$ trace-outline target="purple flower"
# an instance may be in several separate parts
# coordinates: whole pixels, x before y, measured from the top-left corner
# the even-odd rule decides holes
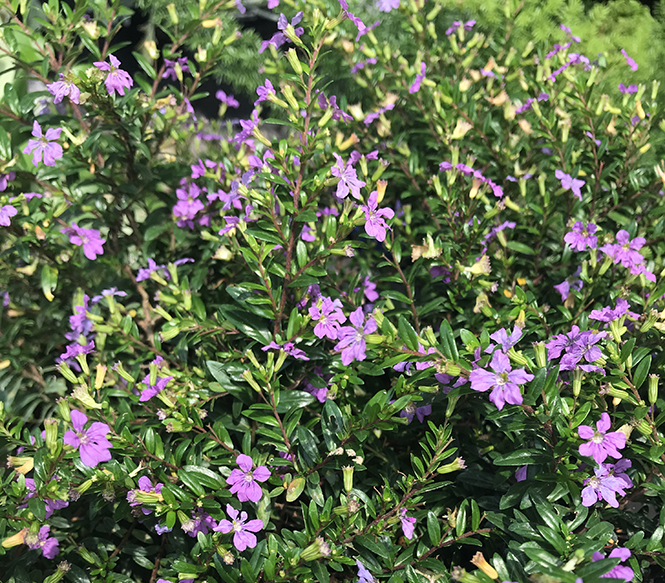
[[[69,317],[69,321],[71,332],[65,334],[65,338],[71,341],[78,340],[82,336],[87,339],[92,330],[93,324],[91,320],[87,316],[89,297],[86,293],[83,296],[83,304],[74,306],[74,314]]]
[[[306,361],[311,360],[307,356],[305,352],[301,349],[296,348],[294,342],[287,342],[281,347],[286,353],[295,358]]]
[[[253,129],[258,127],[259,119],[258,114],[258,110],[256,109],[252,111],[250,119],[246,120],[240,120],[239,122],[243,130],[239,132],[234,136],[233,140],[235,143],[239,143],[243,142],[249,138],[252,133]]]
[[[41,549],[43,556],[48,559],[52,559],[59,553],[59,541],[54,537],[50,537],[50,526],[42,526],[40,529],[38,534],[30,534],[26,535],[25,540],[26,543],[31,550]]]
[[[400,5],[400,0],[377,0],[376,4],[379,11],[387,13],[394,9],[398,9]]]
[[[567,353],[577,351],[579,347],[583,344],[586,336],[590,332],[580,332],[578,325],[573,325],[570,332],[565,334],[560,334],[553,337],[545,346],[548,350],[548,359],[552,360],[559,357],[564,350]]]
[[[304,224],[301,233],[301,238],[303,241],[312,242],[316,240],[316,229],[313,228],[306,224]]]
[[[602,464],[608,456],[618,459],[623,455],[617,450],[625,448],[626,442],[626,435],[620,432],[614,432],[608,433],[611,423],[609,415],[604,411],[596,425],[596,432],[592,427],[585,425],[578,426],[578,435],[583,439],[588,439],[589,441],[579,446],[579,453],[584,456],[593,457],[598,464]]]
[[[243,511],[238,520],[239,511],[227,503],[226,512],[231,519],[231,521],[224,519],[219,522],[218,526],[214,528],[215,531],[225,533],[234,532],[233,543],[235,547],[238,551],[243,551],[247,548],[252,548],[256,547],[257,539],[253,533],[258,532],[263,529],[264,525],[262,521],[258,519],[254,519],[247,522],[248,514]]]
[[[591,249],[595,249],[597,246],[597,238],[594,233],[597,231],[597,226],[593,223],[589,223],[585,226],[581,221],[577,221],[573,226],[572,231],[567,233],[564,238],[564,241],[569,244],[574,251],[584,251],[587,246]]]
[[[239,107],[239,103],[233,95],[228,95],[222,90],[218,90],[215,95],[217,99],[228,106],[228,107],[237,108]]]
[[[599,576],[602,578],[608,578],[623,579],[627,582],[630,582],[634,577],[634,572],[630,567],[619,565],[617,565],[605,574]],[[622,563],[630,558],[631,554],[630,550],[625,548],[615,548],[609,553],[609,558],[619,558]],[[594,552],[592,556],[592,561],[595,562],[605,558],[605,555],[599,552]]]
[[[141,476],[138,481],[139,488],[130,490],[127,494],[126,498],[132,508],[147,503],[137,500],[137,494],[140,493],[146,494],[154,496],[154,504],[162,500],[161,491],[163,484],[161,483],[156,483],[154,488],[151,481],[147,476]],[[152,513],[152,509],[148,508],[140,508],[145,515],[148,515]],[[164,534],[162,533],[158,532],[158,534]]]
[[[64,75],[60,72],[60,80],[47,85],[46,88],[54,97],[54,104],[57,104],[61,102],[65,96],[68,96],[73,103],[79,104],[80,90],[74,83],[69,80],[66,80]]]
[[[155,385],[150,385],[150,376],[148,373],[141,383],[146,385],[146,388],[142,390],[139,398],[139,402],[143,402],[147,401],[156,395],[163,390],[170,380],[171,380],[175,377],[171,376],[162,378],[158,378]]]
[[[16,176],[15,172],[11,171],[7,173],[0,172],[0,191],[6,190],[9,181],[13,181]],[[26,193],[25,195],[28,200],[30,200],[27,195],[30,194],[35,194],[33,193]]]
[[[94,260],[99,256],[104,255],[103,244],[107,241],[101,238],[100,231],[93,229],[87,229],[79,227],[76,223],[72,223],[72,227],[61,229],[61,232],[68,235],[71,243],[77,246],[83,246],[84,255],[90,260]]]
[[[80,457],[83,464],[90,467],[95,467],[101,462],[111,460],[111,455],[109,450],[113,445],[106,439],[106,435],[110,432],[109,426],[100,422],[93,422],[91,426],[86,430],[82,429],[88,420],[85,414],[77,410],[71,410],[71,419],[74,431],[68,430],[65,434],[63,439],[64,443],[71,446],[76,449],[79,449]]]
[[[170,279],[170,275],[165,265],[157,265],[153,259],[149,258],[148,261],[148,268],[140,268],[136,277],[137,282],[143,281],[149,279],[152,273],[162,269],[164,279],[168,280]]]
[[[55,160],[62,158],[63,154],[62,146],[53,140],[58,140],[63,129],[59,129],[50,128],[46,130],[46,134],[42,136],[42,130],[40,124],[35,120],[33,124],[32,136],[37,139],[28,139],[28,145],[24,148],[23,153],[28,154],[32,153],[33,159],[33,164],[37,167],[43,156],[44,165],[54,167],[55,165]]]
[[[617,244],[607,244],[599,249],[612,258],[615,264],[620,263],[625,267],[632,269],[637,266],[641,265],[644,261],[644,257],[638,252],[646,243],[646,239],[642,237],[637,237],[631,240],[628,232],[622,229],[617,233],[616,238]]]
[[[42,497],[45,504],[45,519],[49,519],[55,510],[63,509],[69,506],[69,502],[65,500],[60,500],[58,499],[54,500],[47,497]],[[24,498],[24,502],[33,497],[37,494],[37,491],[34,479],[30,478],[25,478],[25,483],[28,493]],[[31,441],[34,445],[34,436],[31,436]],[[19,507],[27,507],[27,504]],[[52,478],[51,481],[56,480],[56,478]],[[42,437],[44,440],[44,435]]]
[[[425,77],[426,65],[423,61],[420,66],[420,74],[417,74],[415,79],[409,88],[409,94],[413,94],[419,91],[422,82]]]
[[[471,372],[469,378],[473,390],[484,392],[492,389],[489,399],[501,410],[506,403],[520,405],[523,399],[518,386],[534,379],[533,375],[522,369],[513,371],[508,356],[500,351],[495,351],[490,364],[491,371],[478,368]]]
[[[119,291],[116,286],[108,289],[102,290],[101,294],[93,297],[91,300],[91,304],[95,304],[105,297],[126,297],[127,293],[123,291]]]
[[[413,421],[414,415],[420,423],[423,423],[426,416],[432,415],[432,408],[431,404],[418,407],[415,402],[410,402],[400,413],[400,417],[407,418],[409,424]],[[422,363],[416,363],[419,364],[424,364]]]
[[[163,80],[169,78],[173,81],[176,81],[178,77],[177,78],[176,64],[180,66],[181,73],[191,73],[191,72],[188,66],[188,61],[187,57],[177,58],[177,61],[170,60],[168,59],[164,59],[164,63],[166,68],[162,76]]]
[[[110,95],[114,95],[116,91],[123,97],[125,94],[125,89],[130,89],[133,85],[133,80],[129,73],[119,68],[120,66],[120,61],[113,55],[109,55],[110,64],[106,62],[94,62],[93,64],[102,71],[109,71],[104,82],[107,90]]]
[[[582,365],[578,366],[583,357],[586,362],[591,363],[602,357],[601,349],[596,344],[598,341],[606,336],[606,332],[600,332],[595,334],[590,331],[586,331],[581,333],[575,345],[570,347],[560,361],[560,370],[573,370],[578,367],[587,372],[595,371],[600,372],[603,370],[598,367],[589,365]]]
[[[368,301],[369,302],[373,302],[377,300],[380,296],[376,290],[376,283],[372,282],[369,276],[366,276],[363,283],[363,292]]]
[[[332,153],[336,159],[337,164],[331,167],[331,171],[332,175],[340,179],[337,185],[336,196],[341,199],[345,198],[350,193],[356,199],[361,200],[360,188],[367,184],[363,181],[359,180],[355,169],[350,162],[345,165],[340,155],[336,153]]]
[[[338,299],[333,300],[329,297],[319,298],[316,305],[310,306],[309,311],[312,320],[318,321],[314,329],[314,334],[319,338],[327,337],[331,340],[338,340],[338,331],[341,325],[346,321],[346,317],[342,311],[342,302]]]
[[[514,346],[515,346],[522,336],[522,328],[515,325],[512,332],[509,336],[505,327],[490,335],[490,338],[501,345],[502,350],[506,353]],[[489,353],[493,351],[496,345],[490,344],[484,352]]]
[[[263,493],[261,488],[256,482],[265,482],[270,476],[270,472],[268,468],[264,466],[259,466],[252,472],[253,461],[251,457],[241,453],[236,459],[240,469],[234,469],[226,481],[231,487],[230,490],[231,494],[237,493],[239,502],[244,502],[248,501],[257,502],[261,499]]]
[[[414,533],[414,529],[416,522],[416,518],[412,517],[407,517],[407,508],[400,508],[400,520],[404,535],[409,540],[413,538]]]
[[[619,91],[623,94],[632,94],[637,92],[638,91],[638,87],[636,84],[632,84],[627,87],[622,83],[619,83],[618,87]]]
[[[345,124],[353,120],[353,117],[340,109],[337,104],[336,100],[336,96],[332,95],[329,101],[324,94],[320,92],[318,99],[318,105],[323,111],[329,107],[333,109],[332,119],[337,121],[341,119]]]
[[[583,505],[588,507],[603,499],[614,508],[618,508],[619,505],[616,499],[616,494],[625,495],[626,482],[617,476],[611,474],[607,466],[602,465],[594,470],[595,476],[590,478],[585,479],[583,483],[585,487],[581,493]]]
[[[191,538],[196,538],[198,533],[208,534],[210,528],[214,530],[218,525],[215,520],[207,513],[199,509],[193,514],[191,519],[188,520],[181,525],[182,530],[188,534]]]
[[[373,576],[367,569],[360,560],[356,559],[356,563],[358,570],[358,576],[359,578],[357,583],[375,583],[378,581]]]
[[[263,86],[259,86],[256,91],[259,97],[254,103],[255,107],[261,102],[269,100],[271,96],[275,96],[274,88],[270,80],[265,79]]]
[[[363,361],[366,357],[366,348],[365,335],[371,334],[377,330],[377,323],[371,315],[365,323],[362,307],[360,307],[350,314],[349,319],[353,325],[341,327],[338,332],[338,337],[339,341],[334,348],[336,350],[342,350],[341,357],[342,362],[345,366],[350,364],[354,360]]]
[[[66,351],[60,355],[60,360],[65,361],[75,357],[81,354],[89,354],[94,352],[94,341],[92,341],[84,346],[80,344],[75,342],[67,346]]]
[[[585,181],[583,180],[574,179],[569,175],[558,169],[555,172],[555,177],[561,181],[561,187],[565,190],[571,189],[574,195],[577,196],[580,201],[582,200],[581,187],[585,185]]]
[[[461,21],[454,21],[451,27],[446,30],[445,33],[448,37],[449,36],[454,33],[459,27],[463,27],[464,31],[469,31],[472,29],[476,22],[475,20],[470,20],[463,24]]]
[[[378,195],[378,191],[373,191],[369,197],[367,205],[361,205],[360,208],[364,211],[366,221],[365,226],[365,230],[368,235],[375,238],[378,242],[383,242],[386,237],[386,231],[391,228],[385,222],[384,217],[388,219],[393,219],[395,212],[389,208],[378,209],[378,202],[377,204]]]
[[[631,69],[633,71],[637,71],[638,69],[638,65],[632,58],[628,56],[624,48],[620,51],[625,58],[628,65]]]
[[[525,465],[520,468],[515,472],[514,476],[517,482],[521,482],[526,480],[527,478],[528,466]]]
[[[0,208],[0,226],[4,226],[6,227],[10,226],[10,218],[17,214],[16,208],[11,205],[5,205]]]
[[[615,310],[608,306],[600,310],[593,310],[590,314],[588,318],[608,323],[617,320],[625,315],[627,315],[634,319],[638,319],[639,315],[629,310],[630,305],[624,298],[618,298],[617,300]]]

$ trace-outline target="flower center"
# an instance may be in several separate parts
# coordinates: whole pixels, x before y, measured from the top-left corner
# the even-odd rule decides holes
[[[237,520],[233,520],[232,523],[234,532],[241,532],[242,530],[242,524],[241,522]]]
[[[244,477],[244,481],[248,483],[250,483],[253,481],[253,477],[251,472],[247,472]]]
[[[500,386],[501,386],[505,385],[508,381],[509,380],[507,371],[496,375],[496,384]]]
[[[592,442],[598,444],[602,443],[604,440],[604,433],[603,433],[596,431],[593,435],[591,439]]]

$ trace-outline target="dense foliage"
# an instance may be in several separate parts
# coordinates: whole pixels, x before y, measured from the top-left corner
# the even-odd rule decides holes
[[[514,37],[523,6],[509,0],[490,18],[452,10],[446,0],[383,0],[361,7],[335,0],[268,6],[280,14],[277,33],[260,47],[264,67],[252,116],[237,123],[208,121],[194,113],[201,86],[246,38],[229,26],[241,2],[155,5],[155,19],[168,42],[123,47],[113,41],[127,11],[120,2],[47,2],[38,14],[17,0],[6,0],[1,50],[13,69],[0,106],[0,438],[9,463],[1,469],[0,557],[7,582],[342,581],[416,583],[431,581],[592,583],[605,579],[658,581],[664,572],[665,418],[659,386],[665,318],[665,166],[654,153],[662,135],[657,82],[644,83],[629,45],[602,56],[583,54],[577,33],[561,21],[557,45]],[[238,106],[234,96],[219,92],[220,115]],[[128,48],[141,70],[130,76],[122,59]],[[620,92],[603,92],[611,76],[622,79]]]

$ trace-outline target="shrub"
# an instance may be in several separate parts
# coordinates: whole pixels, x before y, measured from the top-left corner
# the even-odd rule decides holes
[[[630,88],[631,51],[622,55],[627,91],[618,99],[599,91],[606,64],[574,51],[578,40],[562,23],[569,47],[532,43],[517,51],[510,36],[516,11],[510,3],[491,33],[475,20],[456,20],[440,0],[377,3],[403,30],[403,38],[383,38],[374,5],[361,14],[341,0],[285,8],[251,118],[236,124],[198,119],[193,108],[201,84],[233,49],[238,35],[221,27],[225,5],[164,6],[164,47],[148,42],[132,53],[142,71],[129,76],[113,42],[123,5],[48,2],[32,27],[24,5],[9,2],[3,49],[18,70],[0,105],[2,264],[2,437],[9,455],[3,483],[2,551],[7,581],[388,581],[552,581],[593,583],[603,577],[656,581],[662,575],[663,421],[659,384],[665,316],[663,187],[665,170],[650,148],[659,126],[658,83]],[[343,77],[358,87],[334,94]],[[193,37],[198,47],[193,58],[182,52]],[[220,93],[222,115],[235,101]]]

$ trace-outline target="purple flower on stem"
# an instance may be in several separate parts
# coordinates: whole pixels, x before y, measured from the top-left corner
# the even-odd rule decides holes
[[[615,264],[620,263],[625,267],[631,269],[644,263],[644,257],[638,251],[643,247],[646,242],[645,237],[636,237],[631,240],[628,232],[622,229],[617,233],[616,238],[617,244],[607,244],[599,249],[612,258]]]
[[[583,439],[588,439],[589,441],[579,446],[579,453],[584,456],[593,457],[598,464],[602,464],[608,456],[618,459],[623,455],[617,450],[625,448],[626,442],[626,435],[620,432],[608,432],[611,426],[610,416],[604,411],[596,425],[596,432],[592,427],[585,425],[578,426],[578,435]]]
[[[54,537],[50,537],[50,526],[42,526],[40,529],[38,534],[30,534],[26,535],[25,540],[26,543],[31,550],[41,549],[43,556],[48,559],[52,559],[59,553],[59,541]]]
[[[587,372],[596,371],[603,371],[599,367],[588,365],[581,365],[578,367],[578,363],[583,359],[588,363],[592,363],[602,357],[601,349],[595,344],[606,336],[606,332],[600,332],[596,334],[590,331],[586,331],[581,333],[577,341],[567,351],[560,361],[560,370],[574,370],[575,368],[581,368]]]
[[[109,55],[110,64],[106,62],[94,62],[93,64],[102,71],[107,71],[108,73],[104,82],[107,90],[110,95],[114,95],[116,91],[123,97],[125,94],[125,89],[130,89],[133,85],[133,80],[129,73],[119,68],[120,66],[120,61],[113,55]]]
[[[501,345],[502,350],[506,353],[514,346],[515,346],[522,336],[522,328],[515,325],[512,333],[508,336],[507,330],[503,328],[496,332],[490,335],[490,338]],[[495,345],[491,343],[485,351],[487,353],[494,351]]]
[[[634,577],[634,571],[629,567],[621,565],[617,565],[605,574],[599,576],[602,578],[624,579],[626,582],[630,582]],[[609,558],[619,558],[622,563],[629,559],[631,555],[631,550],[624,548],[615,548],[609,553]],[[599,552],[594,552],[592,556],[592,561],[595,562],[605,558],[605,555]]]
[[[400,417],[407,418],[409,424],[413,421],[414,415],[420,423],[424,422],[426,416],[432,415],[432,408],[431,404],[418,407],[415,402],[410,402],[400,413]]]
[[[622,83],[619,83],[618,87],[619,91],[623,94],[632,94],[637,92],[638,91],[638,87],[636,84],[632,84],[627,87]]]
[[[415,525],[416,523],[416,518],[412,517],[407,517],[407,508],[400,508],[400,520],[404,535],[409,540],[413,538]]]
[[[94,260],[99,256],[104,255],[103,244],[107,241],[101,238],[100,231],[93,229],[87,229],[79,227],[76,223],[72,223],[72,227],[61,229],[61,232],[68,235],[71,243],[77,246],[83,246],[84,255],[90,260]]]
[[[619,319],[625,315],[627,315],[634,319],[638,319],[639,315],[629,310],[630,305],[624,298],[618,298],[614,309],[608,306],[600,310],[593,310],[590,314],[588,318],[608,323]]]
[[[144,402],[150,399],[155,396],[165,388],[169,381],[175,377],[171,376],[162,378],[158,378],[155,385],[150,385],[150,376],[148,373],[141,383],[147,386],[142,391],[139,398],[139,402]]]
[[[257,539],[253,533],[258,532],[263,529],[264,525],[262,521],[258,519],[254,519],[247,522],[248,514],[243,511],[238,520],[239,511],[227,503],[226,512],[231,519],[231,521],[224,519],[219,522],[218,526],[214,528],[215,531],[225,533],[234,532],[233,543],[235,547],[238,551],[243,551],[247,548],[252,548],[256,547]]]
[[[11,205],[5,205],[0,208],[0,226],[8,227],[11,223],[9,219],[17,214],[16,208]]]
[[[33,159],[33,164],[37,167],[43,156],[44,165],[54,167],[55,165],[55,160],[62,158],[63,154],[62,146],[53,140],[59,139],[62,129],[48,128],[45,135],[42,134],[42,129],[39,123],[35,120],[33,124],[32,136],[36,139],[29,139],[26,147],[24,148],[23,153],[28,154],[32,153]]]
[[[420,66],[420,74],[417,74],[415,79],[409,88],[409,94],[413,94],[419,91],[422,82],[425,77],[426,65],[423,61]]]
[[[626,50],[622,48],[621,52],[622,54],[625,58],[628,65],[631,69],[633,71],[637,71],[638,69],[638,65],[632,58],[628,56]]]
[[[366,348],[365,335],[371,334],[377,330],[377,323],[372,315],[364,322],[363,309],[360,307],[350,314],[349,319],[353,325],[341,327],[338,332],[338,337],[339,341],[335,347],[335,350],[342,350],[341,357],[342,362],[345,366],[350,364],[354,360],[363,361],[366,357]]]
[[[8,182],[13,181],[16,177],[16,172],[11,171],[7,173],[0,172],[0,191],[5,191],[8,185]],[[35,194],[33,193],[26,193],[25,196],[30,200],[27,195],[30,194]]]
[[[85,414],[77,410],[71,410],[71,419],[74,431],[68,430],[65,434],[63,439],[64,443],[78,449],[83,464],[90,467],[95,467],[101,462],[108,461],[112,458],[109,450],[112,446],[105,436],[110,432],[109,426],[100,422],[93,422],[91,426],[86,430],[82,429],[88,420]]]
[[[369,276],[366,276],[363,283],[363,292],[368,301],[369,302],[373,302],[380,297],[376,289],[376,283],[371,281]]]
[[[576,221],[571,231],[565,234],[564,241],[569,244],[574,251],[584,251],[587,246],[591,249],[595,249],[597,246],[597,236],[594,234],[597,230],[597,226],[593,223],[589,223],[585,226],[581,221]]]
[[[170,279],[170,275],[165,265],[157,265],[153,259],[149,258],[148,261],[148,268],[140,268],[136,277],[137,282],[143,281],[149,279],[152,273],[157,271],[162,270],[164,279]]]
[[[187,57],[180,57],[175,61],[164,58],[165,70],[161,78],[165,79],[169,78],[173,81],[176,81],[178,78],[177,72],[176,65],[179,66],[181,74],[186,72],[191,73],[188,65],[188,61]]]
[[[400,0],[377,0],[376,4],[379,11],[387,13],[394,9],[398,9],[400,5]]]
[[[137,494],[141,493],[144,500],[145,500],[147,495],[154,497],[154,504],[162,500],[161,491],[163,484],[161,483],[156,483],[154,488],[151,481],[146,475],[139,478],[138,483],[139,488],[130,490],[127,494],[126,498],[132,508],[143,504],[148,503],[137,499]],[[148,515],[152,513],[152,509],[143,507],[145,508],[141,508],[143,514]]]
[[[66,352],[60,355],[60,360],[65,361],[78,356],[82,354],[89,354],[94,352],[94,341],[92,341],[88,344],[82,345],[76,342],[71,344],[66,347]]]
[[[210,529],[214,529],[218,526],[215,520],[207,513],[199,509],[196,513],[193,514],[191,519],[188,520],[181,525],[182,530],[188,534],[191,538],[197,538],[197,534],[200,532],[207,535]]]
[[[320,300],[314,305],[310,306],[309,311],[312,320],[318,321],[314,329],[314,334],[319,338],[327,337],[331,340],[338,340],[338,331],[341,325],[346,321],[346,317],[342,311],[342,302],[338,299],[333,300],[328,297],[318,299]]]
[[[395,212],[389,208],[378,209],[378,191],[373,191],[369,197],[367,205],[361,205],[360,208],[364,211],[366,220],[365,227],[366,233],[380,242],[384,241],[386,237],[386,231],[391,228],[386,224],[384,218],[393,219]]]
[[[256,482],[265,482],[270,476],[270,472],[268,468],[264,466],[259,466],[252,472],[253,461],[251,457],[244,454],[239,454],[236,461],[241,469],[234,469],[226,481],[231,487],[230,490],[231,494],[237,493],[239,502],[244,502],[248,501],[257,502],[261,499],[263,493],[261,488]]]
[[[60,80],[47,85],[46,88],[54,97],[54,104],[57,104],[61,102],[65,96],[68,96],[73,103],[79,104],[80,90],[74,83],[69,80],[66,80],[64,75],[60,72]]]
[[[275,96],[274,87],[269,79],[265,79],[263,86],[259,86],[256,91],[259,97],[254,103],[255,107],[261,102],[269,100],[271,96]]]
[[[500,351],[495,351],[490,364],[491,371],[478,368],[471,372],[469,378],[473,390],[484,392],[492,388],[489,399],[501,410],[506,403],[520,405],[523,401],[519,386],[532,380],[534,376],[523,369],[513,371],[508,356]]]
[[[616,499],[616,494],[625,495],[626,482],[618,476],[612,475],[608,467],[602,465],[594,470],[595,476],[590,478],[585,479],[583,483],[585,487],[581,493],[583,505],[588,507],[603,499],[614,508],[618,508],[619,505]]]
[[[561,187],[565,190],[572,190],[573,194],[581,201],[582,200],[581,187],[585,185],[585,180],[574,179],[568,174],[567,174],[562,171],[557,169],[555,172],[555,177],[561,181]]]
[[[366,185],[366,183],[358,179],[356,171],[350,163],[344,164],[343,160],[339,154],[333,153],[334,157],[336,158],[337,164],[331,167],[331,171],[332,175],[340,179],[337,185],[336,196],[341,199],[345,198],[350,193],[356,199],[361,200],[360,188]]]
[[[359,578],[357,583],[376,583],[376,579],[363,564],[360,560],[356,559],[356,563],[358,570],[358,576]]]
[[[218,100],[229,107],[235,108],[239,108],[239,103],[233,95],[228,95],[222,90],[218,90],[215,95]]]
[[[68,507],[70,503],[66,500],[52,499],[46,497],[42,497],[45,504],[45,519],[49,519],[52,515],[54,511]],[[34,479],[30,478],[25,478],[25,485],[29,492],[24,498],[24,502],[33,497],[37,494],[37,491]],[[31,440],[34,445],[34,437],[31,435]],[[27,507],[27,504],[21,507]],[[52,478],[52,481],[57,478]]]

